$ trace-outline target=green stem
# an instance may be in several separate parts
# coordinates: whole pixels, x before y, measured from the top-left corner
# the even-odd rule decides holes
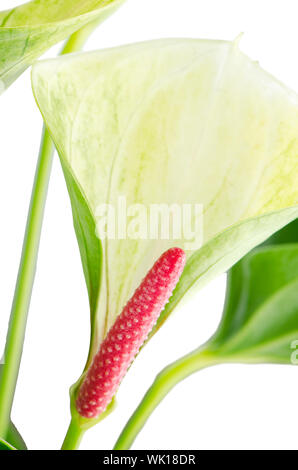
[[[77,425],[77,423],[73,420],[71,420],[70,424],[63,443],[61,450],[76,450],[78,449],[85,431]]]
[[[52,163],[53,145],[47,132],[44,128],[36,171],[27,221],[20,264],[12,307],[4,357],[4,363],[2,370],[0,384],[0,436],[5,436],[7,432],[10,421],[10,416],[19,369],[21,359],[28,312],[35,273],[39,243],[45,203]]]
[[[138,407],[127,423],[119,437],[115,445],[114,450],[128,450],[152,413],[159,404],[174,387],[176,385],[190,375],[202,369],[219,363],[218,359],[208,351],[203,349],[198,349],[184,357],[173,363],[160,372],[146,394]]]
[[[52,141],[47,131],[44,126],[39,155],[32,192],[25,233],[21,258],[10,318],[5,350],[4,357],[4,363],[1,368],[0,385],[0,436],[6,437],[10,424],[10,418],[14,395],[21,361],[24,340],[28,313],[34,280],[45,205],[51,171],[54,148]],[[97,22],[86,26],[72,35],[66,43],[61,53],[62,54],[76,51],[80,49],[90,34],[97,25]]]

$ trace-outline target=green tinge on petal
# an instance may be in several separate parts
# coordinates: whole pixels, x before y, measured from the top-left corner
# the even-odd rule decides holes
[[[79,0],[34,0],[25,4],[12,9],[0,12],[0,93],[6,88],[38,57],[49,48],[91,22],[103,20],[122,4],[124,0],[88,0],[83,2]]]
[[[298,186],[298,97],[277,81],[239,51],[236,44],[223,41],[173,39],[155,41],[40,62],[33,67],[32,80],[36,100],[57,147],[68,182],[84,269],[90,296],[93,333],[91,348],[96,348],[131,294],[155,259],[167,248],[174,245],[185,247],[185,241],[147,240],[96,240],[94,229],[98,204],[117,202],[119,196],[126,196],[127,204],[178,203],[202,203],[204,208],[204,244],[198,251],[188,253],[189,258],[185,271],[163,316],[161,322],[193,284],[200,286],[235,263],[251,249],[298,216]]]

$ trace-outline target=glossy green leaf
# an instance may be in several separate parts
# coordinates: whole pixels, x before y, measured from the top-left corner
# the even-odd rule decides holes
[[[249,251],[298,216],[298,189],[296,184],[298,172],[298,98],[239,51],[236,44],[229,42],[175,39],[155,41],[46,61],[34,65],[32,75],[33,90],[38,104],[59,152],[71,200],[75,227],[90,299],[92,332],[89,360],[131,294],[155,259],[167,248],[177,244],[184,248],[186,240],[99,240],[96,235],[97,211],[99,204],[108,203],[116,205],[119,197],[125,195],[127,204],[178,203],[201,203],[204,207],[204,242],[201,249],[188,252],[188,263],[171,300],[160,319],[158,327],[192,286],[200,287],[220,273],[228,269]]]
[[[248,255],[230,270],[226,302],[221,324],[211,343],[212,350],[215,346],[218,355],[240,356],[244,361],[291,363],[294,342],[298,340],[298,244],[284,244],[277,246],[263,247]]]
[[[298,218],[292,222],[282,229],[272,235],[264,244],[269,245],[273,245],[288,243],[298,243]]]
[[[98,22],[102,21],[120,6],[124,0],[88,0],[83,2],[79,0],[34,0],[30,2],[12,9],[0,12],[0,92],[6,88],[37,58],[50,47],[67,37],[77,30],[91,22]]]

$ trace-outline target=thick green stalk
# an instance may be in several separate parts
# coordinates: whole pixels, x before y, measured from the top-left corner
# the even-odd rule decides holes
[[[39,155],[32,192],[25,233],[21,258],[15,290],[8,331],[4,356],[4,363],[1,369],[0,384],[0,435],[5,437],[8,431],[12,406],[20,365],[29,307],[34,280],[44,212],[45,205],[51,171],[54,148],[52,141],[45,127],[43,131]],[[80,50],[86,40],[98,23],[96,22],[86,26],[72,35],[66,43],[61,53],[64,54]]]
[[[71,420],[70,424],[63,443],[61,450],[76,450],[78,449],[85,431],[85,430],[81,429],[74,420]]]
[[[198,349],[168,366],[162,371],[158,375],[152,385],[147,392],[140,404],[127,423],[119,437],[115,445],[114,450],[128,450],[152,413],[167,394],[180,382],[195,372],[207,367],[218,364],[219,360],[211,353],[203,349]]]

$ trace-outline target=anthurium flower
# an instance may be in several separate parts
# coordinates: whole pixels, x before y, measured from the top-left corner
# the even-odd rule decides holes
[[[44,52],[52,46],[62,40],[89,23],[101,22],[120,6],[124,0],[89,0],[83,2],[79,0],[33,0],[17,7],[4,11],[0,13],[0,93],[6,88],[30,65]]]
[[[90,366],[101,344],[131,295],[158,256],[171,246],[190,247],[184,237],[178,240],[166,239],[98,238],[98,208],[103,204],[116,205],[120,197],[125,197],[127,204],[148,208],[153,204],[203,204],[204,237],[201,248],[187,251],[187,263],[179,282],[156,326],[160,326],[184,295],[195,285],[199,287],[230,267],[255,246],[298,216],[298,187],[298,101],[297,96],[239,51],[237,44],[224,41],[169,39],[149,42],[40,62],[34,65],[32,73],[33,88],[36,99],[59,153],[71,201],[76,231],[89,295],[91,312],[91,343],[86,368]],[[74,398],[81,380],[71,391]]]

